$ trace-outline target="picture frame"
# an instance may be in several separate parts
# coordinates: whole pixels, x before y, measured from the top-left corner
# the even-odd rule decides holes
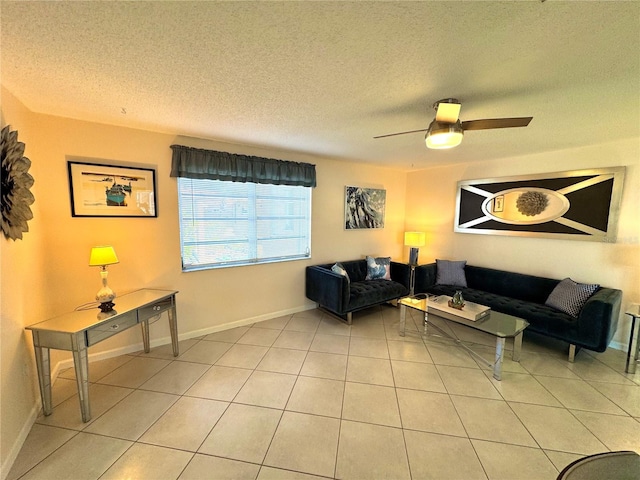
[[[385,211],[386,203],[386,190],[353,186],[345,186],[345,221],[344,225],[346,230],[364,229],[380,229],[384,228]]]
[[[67,162],[72,217],[157,217],[157,203],[155,169],[72,161]]]
[[[504,208],[504,195],[500,195],[495,197],[494,202],[493,211],[496,212],[503,212]]]
[[[607,242],[612,243],[616,241],[617,229],[624,179],[625,167],[604,168],[496,178],[458,181],[454,230],[458,233],[484,234]]]

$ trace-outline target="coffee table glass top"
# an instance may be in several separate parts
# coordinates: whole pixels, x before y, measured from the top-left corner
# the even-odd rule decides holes
[[[400,299],[398,303],[407,307],[468,326],[477,330],[492,334],[492,335],[503,338],[514,337],[524,330],[529,324],[526,320],[513,316],[491,310],[489,315],[475,321],[469,320],[462,317],[433,308],[429,309],[429,303],[443,301],[444,296],[428,296],[424,293]]]

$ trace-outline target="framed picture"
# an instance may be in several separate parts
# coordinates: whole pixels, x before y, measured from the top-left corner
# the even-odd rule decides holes
[[[72,217],[157,217],[155,177],[155,170],[151,169],[77,162],[68,161],[68,170]]]
[[[560,172],[549,174],[460,181],[458,186],[454,232],[469,233],[552,238],[608,242],[615,242],[625,169],[624,166],[600,169]]]
[[[386,190],[382,189],[375,189],[350,186],[345,186],[345,229],[349,230],[356,229],[371,229],[384,228],[384,222],[386,198]]]
[[[496,212],[503,212],[504,208],[504,195],[500,195],[495,197],[493,211]]]

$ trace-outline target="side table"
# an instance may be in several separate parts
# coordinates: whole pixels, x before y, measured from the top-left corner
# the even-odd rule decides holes
[[[631,328],[625,372],[635,374],[636,366],[638,362],[640,347],[640,340],[639,336],[640,324],[640,304],[636,303],[632,303],[625,313],[631,317]]]
[[[146,289],[142,289],[116,298],[116,308],[110,312],[99,312],[95,309],[91,310],[79,310],[25,327],[32,332],[39,383],[44,416],[52,414],[50,361],[49,348],[72,351],[83,423],[91,419],[89,396],[88,365],[88,347],[106,339],[136,325],[141,325],[145,353],[149,351],[149,319],[167,310],[168,314],[174,356],[179,356],[175,299],[177,291]]]

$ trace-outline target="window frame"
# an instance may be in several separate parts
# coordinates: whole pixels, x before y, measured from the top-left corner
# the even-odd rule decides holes
[[[190,195],[184,195],[182,191],[186,182],[215,182],[219,184],[227,184],[240,183],[223,180],[197,179],[182,177],[178,177],[178,220],[180,232],[180,243],[181,267],[183,272],[266,264],[302,260],[307,260],[311,257],[312,201],[312,187],[268,184],[248,182],[240,182],[247,186],[251,189],[247,195],[242,197],[243,201],[254,201],[253,205],[247,208],[247,219],[239,218],[238,220],[248,222],[248,231],[252,232],[253,237],[248,239],[249,250],[254,252],[254,255],[249,255],[241,260],[234,260],[185,264],[185,223],[190,220],[184,218],[182,202],[191,198],[193,206],[193,189]],[[259,195],[258,190],[262,188],[303,189],[306,197],[302,203],[305,208],[300,218],[304,218],[301,222],[306,233],[293,238],[308,239],[305,254],[297,253],[286,255],[261,258],[258,253],[260,241],[268,241],[269,237],[259,238],[259,222],[265,219],[257,214],[259,200],[269,197]],[[224,240],[209,239],[190,242],[195,245],[209,242],[223,244]],[[210,195],[213,197],[225,198],[225,195]],[[273,220],[280,220],[289,218],[285,216]],[[231,197],[237,196],[230,193]],[[192,221],[194,215],[192,210]]]

